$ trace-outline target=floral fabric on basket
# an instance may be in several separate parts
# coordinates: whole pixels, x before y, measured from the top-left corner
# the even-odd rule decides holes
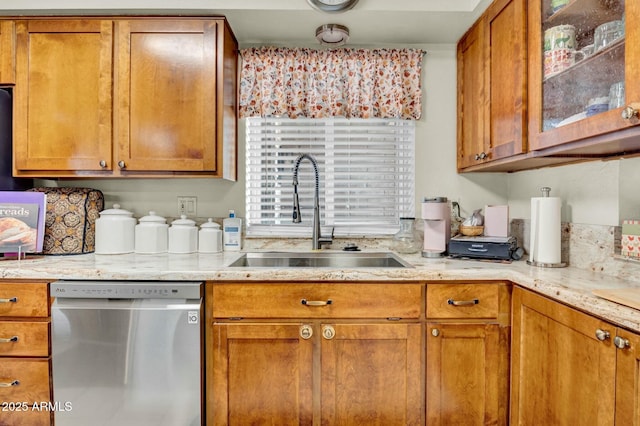
[[[424,51],[417,49],[342,49],[320,50],[301,48],[260,47],[241,50],[240,118],[279,116],[293,118],[330,118],[328,117],[419,119],[421,115],[421,70]]]

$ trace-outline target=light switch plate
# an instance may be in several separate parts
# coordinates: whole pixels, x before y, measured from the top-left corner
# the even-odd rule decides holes
[[[197,197],[193,196],[178,196],[178,215],[197,216]]]

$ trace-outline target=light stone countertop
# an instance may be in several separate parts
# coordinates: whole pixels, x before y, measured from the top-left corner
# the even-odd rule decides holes
[[[640,332],[640,311],[602,299],[591,294],[591,290],[605,288],[640,288],[640,283],[620,279],[606,275],[572,267],[560,268],[542,268],[530,266],[523,260],[506,264],[474,260],[425,259],[418,254],[400,256],[414,268],[359,268],[355,269],[299,268],[278,269],[272,268],[231,268],[227,266],[243,254],[238,252],[226,252],[218,254],[102,255],[91,254],[64,256],[35,256],[22,260],[0,260],[0,279],[130,280],[173,280],[182,281],[195,280],[218,281],[396,281],[445,281],[507,280],[637,332]]]

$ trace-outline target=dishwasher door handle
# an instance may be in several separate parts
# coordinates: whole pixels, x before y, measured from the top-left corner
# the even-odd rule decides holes
[[[52,305],[52,309],[77,309],[132,310],[187,310],[200,309],[202,301],[197,299],[120,299],[98,298],[61,298],[57,297]]]

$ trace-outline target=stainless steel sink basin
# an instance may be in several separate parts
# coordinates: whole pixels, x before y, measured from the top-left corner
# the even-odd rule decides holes
[[[310,252],[306,253],[284,252],[251,252],[243,255],[229,266],[232,267],[255,267],[278,268],[298,268],[302,267],[311,268],[342,268],[346,269],[355,268],[409,268],[413,266],[405,262],[392,252],[377,252],[373,253],[353,252]]]

